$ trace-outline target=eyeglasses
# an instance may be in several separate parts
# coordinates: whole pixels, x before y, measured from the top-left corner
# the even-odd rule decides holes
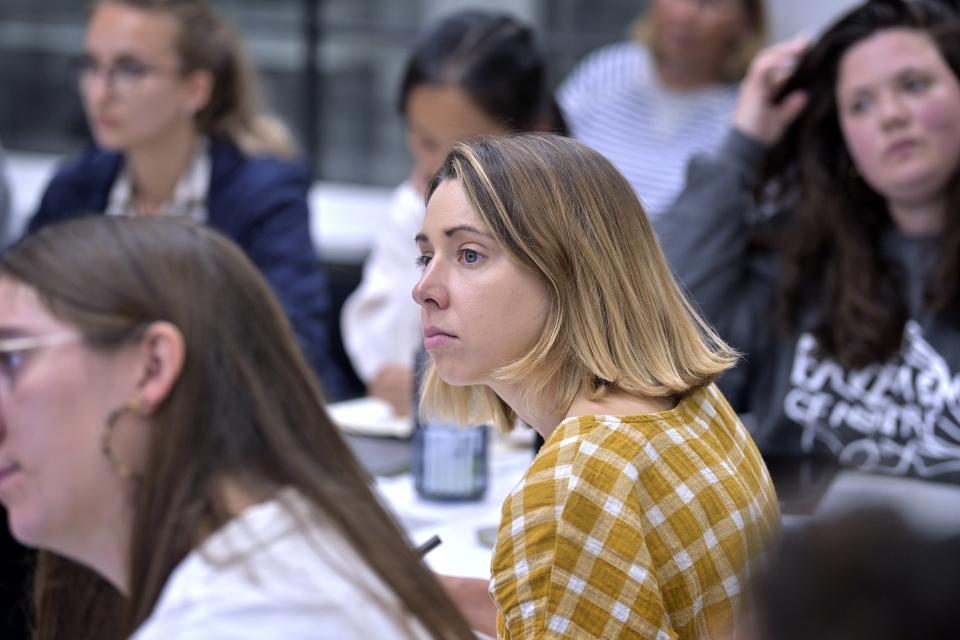
[[[81,91],[89,90],[93,82],[99,79],[103,79],[107,87],[116,94],[121,95],[129,93],[147,77],[154,74],[171,73],[171,71],[145,63],[134,58],[122,58],[108,65],[101,64],[89,57],[85,57],[77,64],[77,77]]]
[[[4,339],[0,339],[0,392],[7,394],[12,390],[15,376],[25,360],[25,354],[30,351],[72,343],[82,339],[82,335],[74,332],[65,332],[43,336],[27,336]]]

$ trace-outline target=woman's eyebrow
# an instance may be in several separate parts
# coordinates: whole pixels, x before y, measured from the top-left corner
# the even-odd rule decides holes
[[[489,237],[492,237],[491,234],[484,230],[467,224],[461,224],[445,229],[444,233],[447,237],[451,237],[459,232],[469,232]]]
[[[460,232],[468,232],[489,237],[493,237],[490,233],[474,226],[466,224],[459,224],[444,230],[444,236],[451,237]],[[426,234],[420,232],[414,237],[414,242],[418,244],[422,242],[429,242],[429,239]]]

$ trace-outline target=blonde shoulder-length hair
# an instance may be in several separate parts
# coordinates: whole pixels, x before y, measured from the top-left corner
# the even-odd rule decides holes
[[[548,410],[563,410],[581,393],[597,399],[612,388],[656,398],[683,396],[707,384],[736,363],[738,356],[691,307],[673,278],[643,208],[629,183],[606,158],[576,140],[549,134],[528,134],[456,144],[426,192],[427,203],[441,181],[458,180],[471,206],[508,256],[543,279],[548,293],[548,311],[542,335],[524,356],[492,373],[497,380],[523,381],[525,401]],[[509,430],[518,419],[514,411],[485,385],[455,387],[442,381],[428,361],[421,396],[422,413],[463,423],[492,422]]]

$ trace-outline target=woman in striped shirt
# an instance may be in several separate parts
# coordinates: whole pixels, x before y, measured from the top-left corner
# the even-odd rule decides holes
[[[693,154],[717,147],[725,133],[736,102],[736,82],[742,77],[749,62],[766,38],[764,0],[654,0],[635,27],[632,39],[598,49],[577,66],[561,86],[557,96],[573,135],[606,156],[626,177],[653,218],[664,212],[682,187],[687,160]]]

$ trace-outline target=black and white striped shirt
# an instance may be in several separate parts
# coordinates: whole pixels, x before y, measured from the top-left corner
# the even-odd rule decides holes
[[[719,85],[698,90],[680,92],[669,90],[660,85],[649,51],[637,42],[623,42],[604,47],[588,55],[566,79],[558,91],[558,98],[573,135],[603,154],[622,172],[637,192],[651,218],[662,214],[683,187],[687,161],[691,155],[716,148],[730,127],[736,99],[737,87]]]

